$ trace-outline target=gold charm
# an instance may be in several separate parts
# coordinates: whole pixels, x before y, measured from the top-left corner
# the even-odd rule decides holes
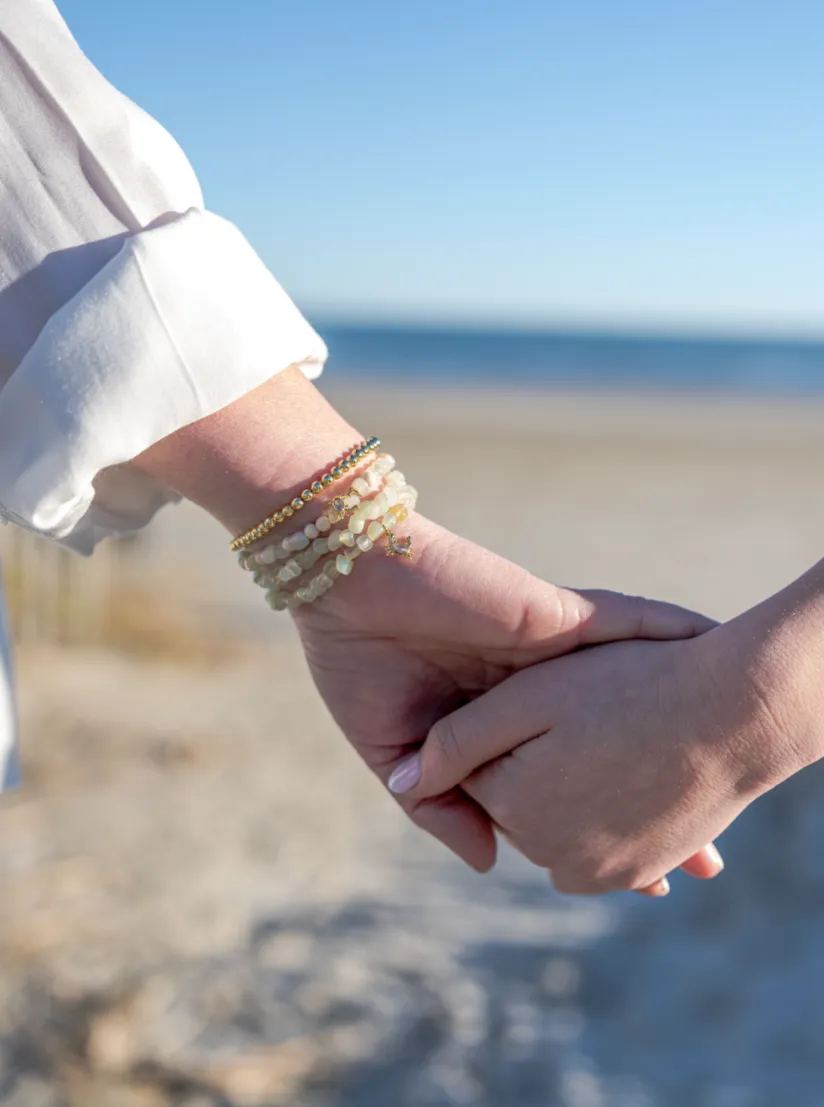
[[[341,521],[349,515],[353,509],[347,508],[343,496],[336,496],[331,501],[327,516],[331,523],[336,523]]]
[[[401,539],[396,539],[393,532],[387,531],[387,536],[386,552],[388,556],[401,556],[407,558],[413,558],[412,543],[413,541],[411,535]]]

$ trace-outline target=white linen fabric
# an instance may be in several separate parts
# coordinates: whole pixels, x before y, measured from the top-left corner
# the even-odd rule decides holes
[[[311,378],[320,373],[327,354],[324,344],[236,228],[205,209],[198,181],[180,148],[159,124],[115,89],[83,54],[51,0],[0,0],[0,518],[39,532],[82,553],[90,553],[101,538],[141,527],[174,494],[123,464],[166,435],[225,406],[290,365],[299,363]],[[7,648],[0,643],[0,782],[10,778],[10,681]]]

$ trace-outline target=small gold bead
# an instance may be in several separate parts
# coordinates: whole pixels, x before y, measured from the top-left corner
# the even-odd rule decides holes
[[[300,497],[296,497],[290,502],[293,510],[297,511],[303,508],[304,505],[302,500]]]
[[[319,480],[312,483],[311,489],[314,495],[320,494],[323,490],[323,483]]]
[[[343,471],[341,466],[337,465],[332,468],[331,473],[332,478],[336,480],[339,479]]]
[[[291,505],[286,505],[282,510],[283,514],[285,518],[291,517],[294,513]]]
[[[284,520],[284,514],[282,510],[278,510],[274,517],[277,524],[281,524]]]
[[[307,503],[311,501],[314,497],[314,493],[309,489],[305,489],[301,494],[303,501]]]
[[[328,487],[334,482],[334,478],[331,473],[327,473],[321,478],[321,482],[324,487]]]

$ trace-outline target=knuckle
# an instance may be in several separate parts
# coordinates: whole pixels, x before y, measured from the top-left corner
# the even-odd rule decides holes
[[[435,759],[439,765],[457,767],[463,763],[463,745],[453,721],[450,717],[445,717],[433,725],[429,732],[428,741]]]

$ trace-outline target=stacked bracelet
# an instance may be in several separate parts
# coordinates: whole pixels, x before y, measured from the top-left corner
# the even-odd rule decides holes
[[[407,484],[403,474],[394,469],[394,459],[388,455],[380,455],[363,475],[355,480],[347,493],[334,499],[323,516],[280,542],[252,552],[244,551],[239,558],[242,567],[254,572],[254,582],[267,590],[267,601],[276,610],[292,609],[314,601],[332,587],[338,577],[350,575],[355,560],[363,553],[370,551],[381,538],[386,537],[386,554],[412,557],[412,538],[396,539],[392,528],[405,521],[417,501],[417,491]],[[337,551],[337,555],[329,559],[321,571],[292,593],[284,587],[318,563],[325,555]],[[332,524],[346,520],[346,525],[332,530]],[[377,491],[371,500],[364,497]]]
[[[236,552],[254,544],[267,535],[270,531],[300,510],[308,503],[360,463],[363,459],[376,452],[380,446],[379,438],[373,437],[360,443],[333,464],[330,469],[316,480],[299,495],[268,516],[258,524],[235,538],[230,544],[231,550]]]

